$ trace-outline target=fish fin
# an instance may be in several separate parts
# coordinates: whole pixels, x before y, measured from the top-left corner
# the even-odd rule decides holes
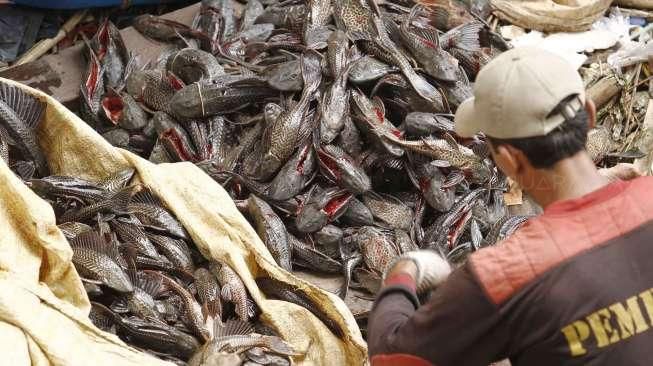
[[[127,269],[128,265],[127,262],[120,252],[121,246],[116,237],[116,233],[112,233],[109,235],[105,236],[106,250],[107,255],[122,267]]]
[[[464,173],[460,170],[454,170],[446,177],[441,186],[442,189],[447,189],[452,187],[464,181],[465,177]]]
[[[420,38],[421,38],[421,42],[425,45],[430,48],[436,49],[440,49],[440,38],[438,34],[436,29],[432,29],[420,28],[413,27],[411,31],[415,34]]]
[[[129,313],[129,308],[125,300],[123,299],[118,299],[110,305],[110,309],[115,312],[119,314]]]
[[[331,144],[329,144],[322,147],[322,149],[330,155],[333,156],[348,156],[344,150],[340,146]]]
[[[125,249],[125,257],[128,265],[127,270],[127,274],[131,282],[136,285],[142,285],[142,284],[138,276],[137,266],[135,261],[137,254],[137,249],[132,246],[127,246]],[[138,286],[141,287],[143,286]]]
[[[472,51],[481,48],[479,37],[479,33],[485,26],[484,24],[478,21],[471,21],[473,22],[468,22],[450,30],[441,37],[442,44],[444,48],[449,48],[453,47]]]
[[[625,159],[638,159],[642,158],[647,155],[638,148],[636,147],[627,151],[621,152],[607,153],[606,156],[611,157]]]
[[[473,246],[475,250],[479,250],[481,246],[483,241],[483,237],[478,221],[472,217],[471,221],[470,228],[472,247]]]
[[[460,147],[458,143],[452,135],[448,133],[444,133],[443,135],[444,139],[454,150],[459,151],[460,149]]]
[[[429,164],[436,167],[441,168],[446,168],[451,167],[451,163],[449,161],[445,160],[441,160],[435,159],[437,160],[432,160]]]
[[[77,265],[81,264],[87,277],[93,280],[98,280],[95,275],[95,273],[101,272],[102,268],[100,268],[99,259],[103,256],[107,257],[110,255],[107,252],[108,246],[102,237],[95,231],[90,231],[79,234],[69,241],[73,252],[73,262]],[[94,254],[89,254],[88,252],[96,253]]]
[[[384,165],[390,169],[399,170],[403,169],[404,165],[404,161],[400,158],[390,158],[384,162]]]
[[[471,146],[471,150],[483,160],[489,156],[489,148],[486,142],[477,142],[479,143],[475,143]]]
[[[370,40],[370,37],[365,32],[359,31],[349,31],[348,33],[347,31],[348,38],[353,42],[361,40]]]
[[[419,190],[420,188],[419,180],[415,171],[411,164],[407,164],[405,167],[409,179],[415,188]]]
[[[132,198],[133,187],[128,187],[119,191],[113,195],[110,199],[111,205],[111,209],[115,212],[122,213],[128,211],[128,206]]]
[[[196,282],[194,282],[187,286],[187,290],[192,294],[197,294],[197,289],[195,283]]]
[[[106,254],[107,250],[107,245],[104,238],[96,231],[92,230],[81,233],[74,238],[69,241],[72,248],[80,248],[87,249]]]
[[[36,171],[36,168],[33,162],[29,161],[19,161],[15,161],[12,167],[21,179],[25,181],[32,179]]]
[[[217,319],[221,317],[222,309],[222,305],[219,299],[209,301],[205,302],[202,306],[202,310],[204,317],[205,321],[208,317],[212,317],[213,319]]]
[[[255,302],[248,298],[247,298],[245,304],[246,302],[246,307],[247,313],[250,318],[255,316],[256,312],[257,306]]]
[[[233,299],[231,286],[228,284],[226,284],[222,287],[221,292],[221,297],[226,301],[231,302]]]
[[[419,27],[410,26],[414,18],[417,17],[418,13],[422,11],[422,6],[416,3],[412,8],[409,14],[405,16],[401,24],[401,31],[407,34],[411,33],[415,35],[424,46],[431,48],[436,49],[440,48],[440,40],[436,29],[431,29]]]
[[[374,96],[371,101],[374,109],[377,114],[377,118],[381,121],[385,119],[386,111],[385,106],[381,98],[377,96]]]
[[[203,320],[206,324],[206,322],[209,317],[208,302],[207,304],[206,302],[201,304],[201,311],[203,318]]]
[[[309,93],[314,94],[321,81],[321,63],[322,57],[320,53],[314,50],[309,49],[303,53],[300,59],[301,71],[304,82],[304,88],[301,94]]]
[[[225,337],[237,335],[247,335],[253,333],[255,330],[252,324],[248,322],[237,319],[231,318],[222,323],[218,322],[214,323],[214,338],[216,339],[221,337]]]
[[[143,187],[142,189],[131,197],[132,202],[137,203],[159,206],[163,207],[161,201],[156,197],[155,197],[149,189]]]
[[[314,131],[319,130],[318,126],[320,122],[321,116],[321,110],[318,108],[317,112],[316,112],[311,116],[307,110],[304,120],[305,122],[301,124],[299,129],[295,143],[295,149],[301,146],[312,137]]]
[[[139,60],[138,56],[134,55],[133,53],[129,52],[128,59],[123,72],[123,76],[118,85],[116,85],[116,89],[119,93],[123,90],[126,84],[126,81],[133,71],[138,69]]]
[[[147,293],[153,297],[157,297],[162,294],[166,290],[167,292],[168,288],[165,286],[160,278],[156,278],[152,276],[147,275],[143,275],[139,277],[140,287],[143,291]]]
[[[41,120],[42,115],[45,108],[45,103],[15,86],[12,86],[6,83],[0,83],[0,101],[6,103],[14,112],[17,116],[28,128],[33,129],[37,128]]]
[[[119,316],[113,311],[108,308],[104,305],[96,302],[91,301],[91,304],[92,308],[96,309],[102,313],[106,315],[114,322],[118,324],[123,324],[123,319]]]
[[[380,17],[382,15],[380,11],[380,9],[376,1],[372,0],[365,0],[365,1],[369,7],[372,12],[374,16]]]

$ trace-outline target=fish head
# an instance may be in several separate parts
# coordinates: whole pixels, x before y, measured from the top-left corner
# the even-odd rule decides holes
[[[154,74],[148,70],[133,70],[129,75],[126,80],[125,87],[127,92],[131,95],[137,100],[141,100],[143,92],[145,89],[152,81]]]
[[[124,272],[115,272],[114,275],[108,276],[104,279],[105,284],[109,287],[119,292],[124,293],[131,293],[134,291],[134,287],[130,280]]]
[[[262,155],[260,165],[260,174],[261,178],[266,179],[272,176],[279,168],[283,163],[274,153],[270,152],[266,152]]]
[[[455,194],[454,189],[443,189],[440,182],[433,178],[426,181],[420,180],[420,187],[424,197],[431,207],[440,212],[446,212],[453,206],[455,199]]]
[[[267,103],[264,107],[263,113],[265,121],[267,125],[271,125],[281,114],[283,112],[283,108],[277,104],[275,103]]]
[[[27,186],[31,188],[34,192],[41,196],[47,196],[56,188],[55,184],[46,180],[40,179],[33,179],[24,182]]]
[[[205,108],[199,85],[195,83],[187,86],[182,89],[175,92],[170,102],[171,107],[170,109],[178,116],[184,118],[191,118],[205,115],[204,114]]]
[[[347,206],[346,210],[343,214],[343,218],[345,218],[350,222],[356,224],[371,225],[374,221],[372,213],[367,206],[365,206],[362,202],[355,198],[352,198],[349,202]]]
[[[327,214],[317,202],[307,202],[301,206],[296,218],[295,222],[298,230],[302,232],[314,232],[319,230],[327,224],[329,218]]]

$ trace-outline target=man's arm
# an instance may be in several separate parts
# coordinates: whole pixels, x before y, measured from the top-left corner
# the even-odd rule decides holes
[[[374,305],[368,325],[368,344],[370,356],[373,365],[422,365],[435,364],[439,366],[448,365],[476,365],[487,366],[490,362],[503,358],[507,353],[508,334],[506,325],[500,321],[500,315],[495,305],[489,301],[466,265],[456,270],[432,295],[424,305],[419,306],[415,288],[415,267],[404,263],[398,263],[388,275]]]

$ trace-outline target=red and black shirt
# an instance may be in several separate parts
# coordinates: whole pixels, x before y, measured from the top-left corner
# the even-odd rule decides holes
[[[419,306],[411,276],[403,275],[389,278],[377,298],[368,323],[368,345],[372,365],[486,365],[508,357],[513,365],[653,365],[653,198],[653,178],[645,177],[626,182],[618,181],[580,198],[551,204],[542,215],[530,220],[509,238],[496,246],[483,249],[471,255],[467,263],[453,272],[447,281],[436,290],[427,303]]]

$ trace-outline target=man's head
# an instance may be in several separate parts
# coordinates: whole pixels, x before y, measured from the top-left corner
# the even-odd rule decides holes
[[[481,70],[474,86],[474,97],[462,103],[456,114],[456,131],[460,136],[469,137],[481,132],[485,134],[490,144],[490,150],[497,165],[501,170],[528,191],[535,189],[544,182],[551,184],[552,179],[542,179],[555,175],[554,168],[565,161],[580,157],[586,163],[589,158],[584,151],[588,129],[594,126],[595,108],[591,101],[586,100],[583,82],[577,72],[568,62],[552,53],[536,48],[516,48],[503,53]]]

